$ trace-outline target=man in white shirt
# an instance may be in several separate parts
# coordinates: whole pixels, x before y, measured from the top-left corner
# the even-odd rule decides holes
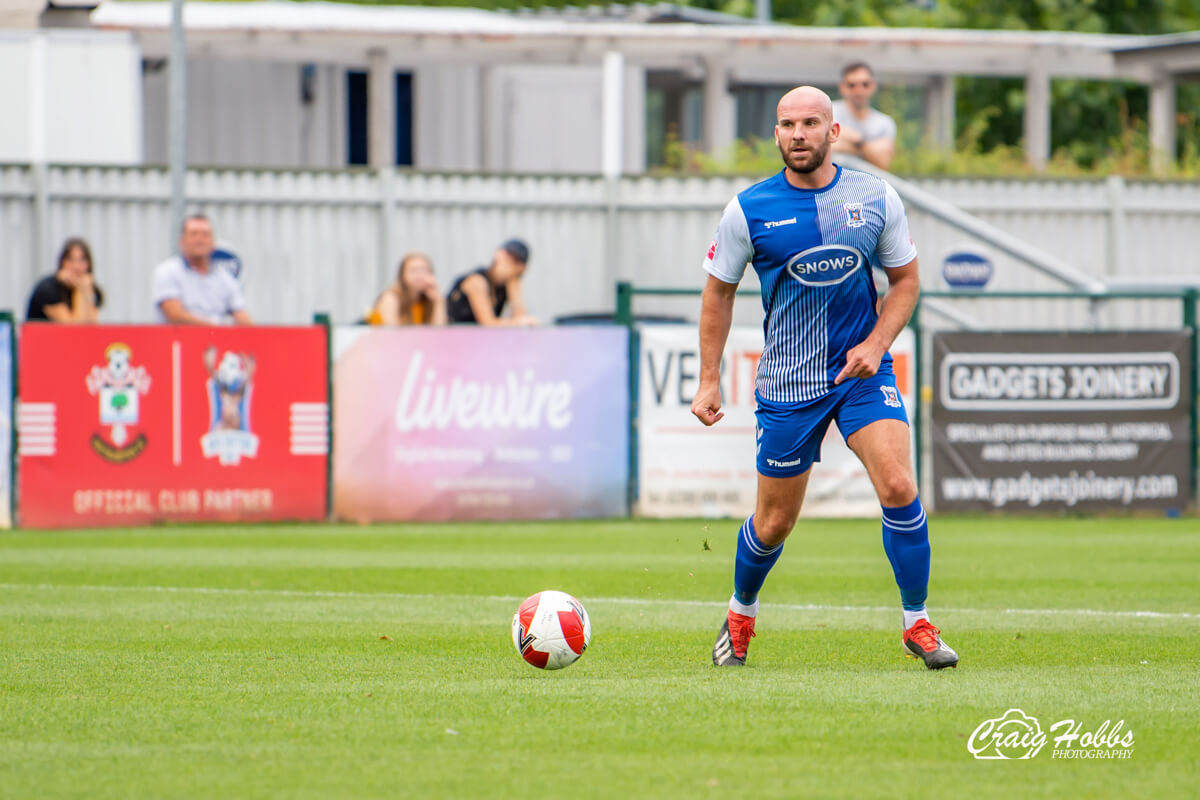
[[[866,63],[857,62],[844,67],[838,89],[842,99],[833,103],[833,115],[841,130],[840,138],[833,145],[833,150],[858,156],[883,169],[888,169],[894,155],[896,134],[896,124],[891,117],[871,107],[869,103],[878,88],[872,70]]]
[[[179,255],[172,256],[157,266],[154,275],[153,294],[160,321],[171,324],[216,325],[231,317],[235,324],[248,325],[253,323],[245,308],[245,301],[238,281],[227,270],[215,267],[211,259],[214,248],[214,237],[211,223],[203,214],[193,214],[184,221],[179,244]]]

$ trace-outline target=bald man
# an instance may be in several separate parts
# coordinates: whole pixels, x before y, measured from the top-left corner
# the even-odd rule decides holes
[[[881,179],[834,164],[829,152],[840,136],[829,96],[808,85],[788,91],[778,103],[775,137],[784,165],[782,172],[739,193],[726,207],[704,265],[708,273],[700,317],[700,380],[691,411],[707,427],[723,418],[718,370],[730,327],[735,293],[749,261],[759,275],[763,302],[765,345],[756,376],[758,489],[755,510],[738,531],[733,594],[712,654],[716,666],[744,665],[758,610],[758,593],[799,517],[812,464],[820,460],[820,443],[832,421],[865,467],[882,507],[883,544],[900,590],[904,651],[932,669],[957,666],[958,657],[930,621],[925,607],[930,561],[926,516],[918,496],[911,456],[908,423],[887,350],[912,315],[919,294],[918,263],[902,203],[893,188]],[[871,271],[876,265],[885,269],[889,287],[879,311]]]

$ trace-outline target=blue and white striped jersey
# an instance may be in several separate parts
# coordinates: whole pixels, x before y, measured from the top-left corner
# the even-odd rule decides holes
[[[756,379],[757,394],[770,403],[803,403],[826,394],[845,363],[847,351],[865,340],[877,321],[877,296],[871,273],[873,266],[901,267],[916,258],[903,205],[894,189],[881,178],[839,166],[831,184],[819,190],[793,188],[782,172],[739,193],[726,207],[703,267],[720,281],[737,284],[750,261],[760,278],[764,312],[765,344]]]

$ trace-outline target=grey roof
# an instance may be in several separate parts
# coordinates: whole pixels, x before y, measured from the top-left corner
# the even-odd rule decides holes
[[[1150,37],[1143,42],[1114,48],[1114,64],[1122,74],[1143,81],[1155,81],[1163,77],[1175,79],[1200,79],[1200,30],[1191,32]]]
[[[605,51],[620,51],[629,63],[652,69],[693,69],[699,64],[727,64],[736,79],[759,83],[773,76],[803,74],[811,81],[835,80],[843,64],[865,59],[880,73],[895,78],[958,75],[1022,76],[1035,66],[1055,77],[1146,79],[1150,68],[1139,62],[1120,67],[1113,51],[1152,44],[1156,37],[1099,35],[1070,32],[810,27],[770,24],[670,4],[586,7],[570,10],[500,12],[460,7],[368,6],[319,2],[305,3],[271,2],[219,3],[188,0],[185,17],[190,49],[207,57],[301,62],[364,63],[370,50],[386,49],[397,63],[510,64],[596,64]],[[170,3],[106,0],[91,15],[93,27],[133,32],[148,58],[166,55]]]
[[[498,13],[505,13],[525,18],[555,19],[570,21],[599,22],[623,22],[649,24],[674,23],[688,23],[712,25],[743,25],[757,22],[737,15],[665,2],[651,4],[643,3],[527,8],[512,10],[499,9]]]
[[[1119,54],[1153,51],[1162,51],[1168,49],[1196,47],[1200,49],[1200,30],[1181,33],[1147,37],[1143,42],[1116,47],[1113,51]]]

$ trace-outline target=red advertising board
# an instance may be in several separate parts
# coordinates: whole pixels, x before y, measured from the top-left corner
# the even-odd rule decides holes
[[[328,447],[328,376],[326,328],[119,326],[61,326],[34,323],[22,327],[19,343],[20,404],[18,408],[19,516],[23,527],[50,528],[140,524],[169,520],[248,520],[321,519],[326,512]]]

